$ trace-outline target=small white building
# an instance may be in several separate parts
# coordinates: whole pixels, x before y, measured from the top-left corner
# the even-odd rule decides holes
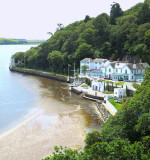
[[[126,89],[124,88],[114,88],[114,95],[115,97],[119,97],[122,98],[126,96]]]
[[[104,91],[104,86],[101,82],[93,80],[92,83],[92,90],[102,92]]]

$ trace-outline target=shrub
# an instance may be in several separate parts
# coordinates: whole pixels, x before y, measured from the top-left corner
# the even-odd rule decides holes
[[[92,131],[88,133],[87,132],[86,138],[84,142],[85,142],[85,149],[87,149],[91,148],[91,146],[97,142],[101,142],[102,141],[101,137],[101,133],[97,130],[94,130]]]
[[[135,82],[134,81],[133,86],[136,90],[140,85]]]

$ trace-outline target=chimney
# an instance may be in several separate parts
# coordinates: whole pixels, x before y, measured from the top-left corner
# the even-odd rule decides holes
[[[140,63],[142,63],[142,59],[140,59]]]
[[[136,69],[136,64],[134,59],[133,69]]]

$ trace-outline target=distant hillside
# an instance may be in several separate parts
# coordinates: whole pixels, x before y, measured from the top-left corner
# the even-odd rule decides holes
[[[45,42],[45,40],[33,40],[19,39],[12,39],[0,38],[0,45],[4,45],[17,44],[39,44]]]
[[[24,41],[20,40],[22,41],[16,39],[12,39],[0,38],[0,43],[1,45],[12,44],[25,44],[26,43],[25,39]]]
[[[29,44],[39,44],[45,42],[47,40],[27,40],[25,41]]]
[[[65,27],[64,28],[62,24],[58,24],[56,31],[48,40],[37,47],[30,50],[24,53],[17,53],[14,57],[18,60],[22,61],[24,67],[45,70],[67,74],[68,64],[76,63],[76,67],[80,68],[79,67],[80,60],[86,57],[89,58],[105,58],[113,60],[122,59],[125,57],[130,57],[131,60],[133,56],[134,57],[150,64],[150,0],[145,0],[145,3],[139,3],[134,6],[126,11],[123,11],[118,3],[112,3],[110,10],[110,16],[105,13],[100,14],[95,18],[91,18],[89,15],[85,16],[85,19],[71,24]],[[22,57],[25,57],[25,61],[23,61]]]

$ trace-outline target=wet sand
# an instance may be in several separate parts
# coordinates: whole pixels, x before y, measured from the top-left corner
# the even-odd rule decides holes
[[[48,156],[54,151],[54,146],[65,146],[70,147],[74,149],[79,149],[84,145],[84,141],[86,134],[86,132],[90,127],[93,121],[91,117],[87,112],[91,112],[90,110],[88,111],[89,107],[92,103],[79,97],[75,95],[70,95],[73,94],[68,91],[68,85],[64,83],[61,83],[46,79],[37,77],[28,76],[32,83],[34,82],[34,88],[36,92],[40,93],[40,98],[39,103],[42,109],[38,113],[34,115],[29,119],[14,129],[9,131],[0,137],[0,160],[39,160]]]
[[[58,116],[54,115],[50,117],[45,114],[46,113],[41,112],[37,115],[36,115],[18,127],[12,130],[0,137],[0,159],[3,160],[39,160],[50,155],[54,150],[54,146],[65,146],[77,149],[83,145],[84,139],[85,137],[84,120],[78,112],[64,115],[60,115]]]

